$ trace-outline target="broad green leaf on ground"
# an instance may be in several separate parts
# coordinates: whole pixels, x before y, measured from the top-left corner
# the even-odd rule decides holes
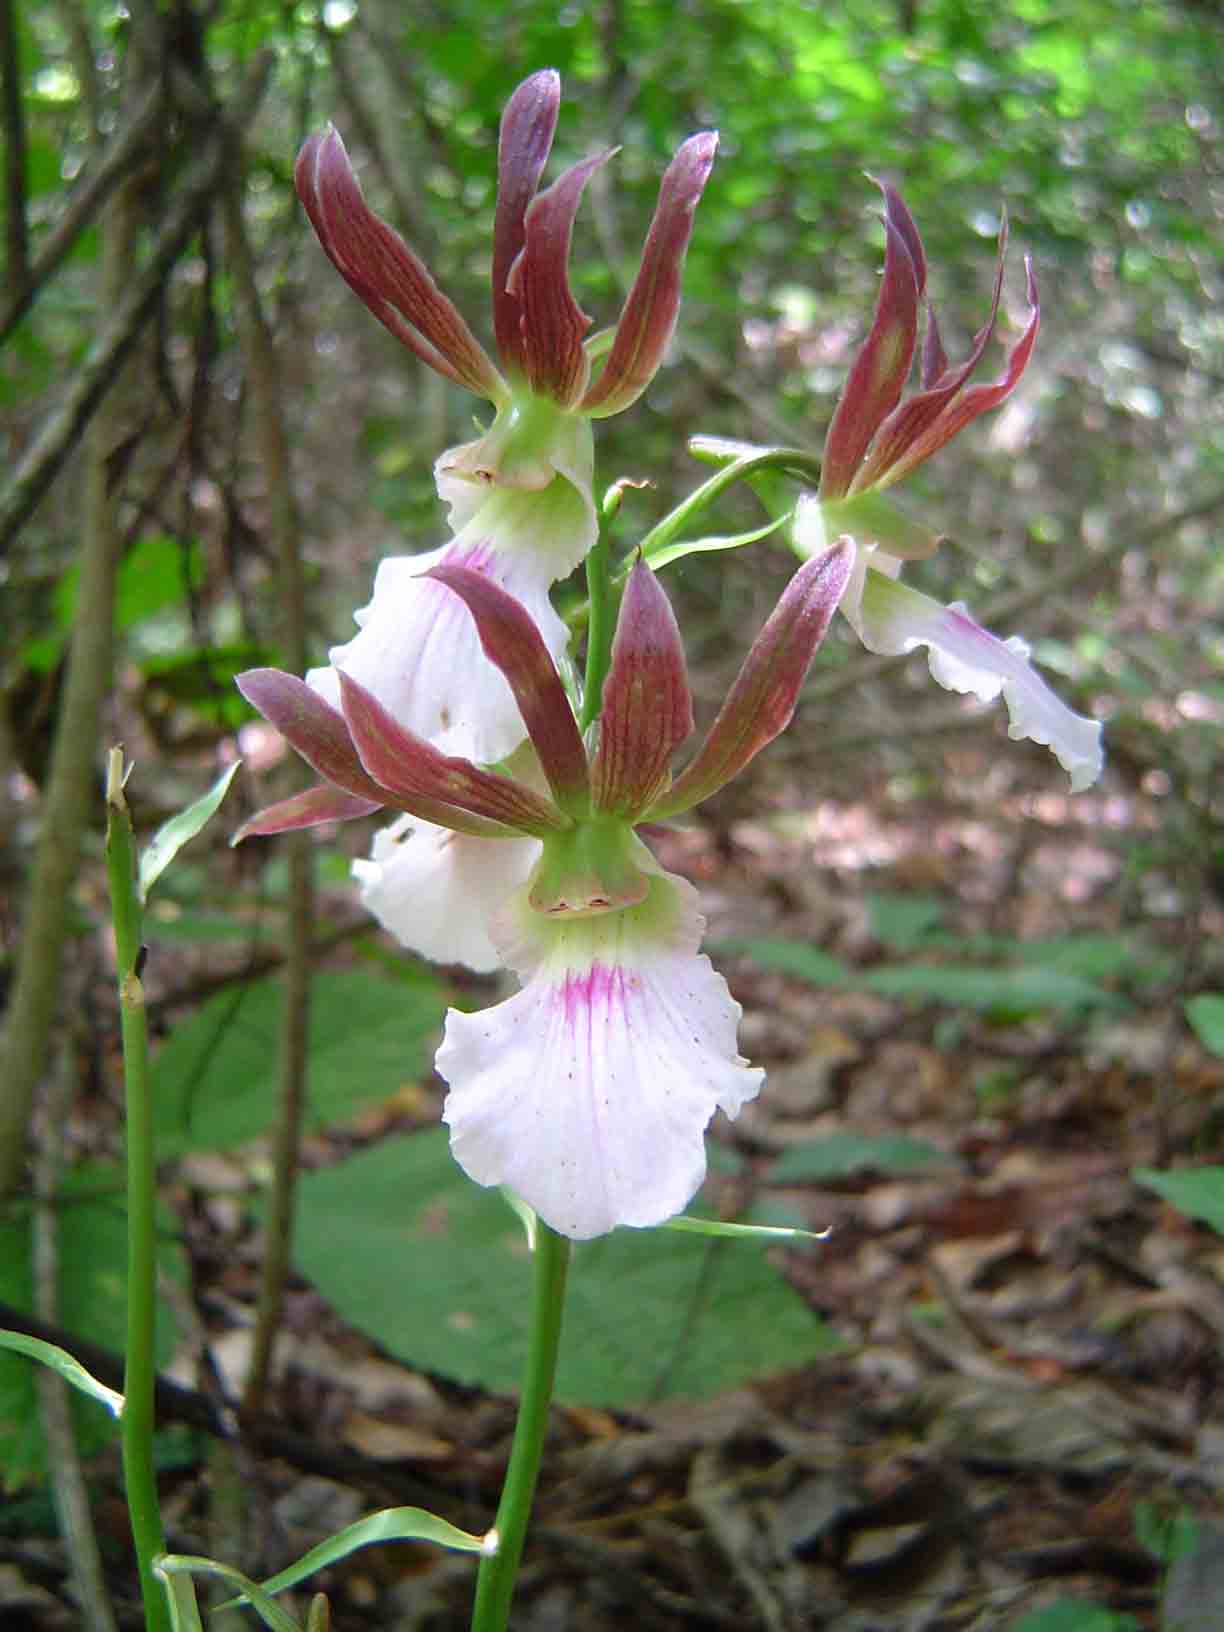
[[[929,1143],[904,1135],[867,1136],[845,1133],[801,1143],[786,1150],[770,1167],[766,1176],[769,1183],[778,1185],[837,1180],[868,1170],[887,1174],[958,1165],[955,1158]]]
[[[1197,1168],[1163,1172],[1147,1168],[1136,1168],[1132,1174],[1134,1181],[1154,1191],[1178,1210],[1209,1225],[1219,1233],[1224,1234],[1224,1166],[1207,1166]]]
[[[1080,1010],[1110,1006],[1117,1000],[1094,984],[1065,971],[1037,966],[1022,966],[996,969],[920,963],[868,970],[858,978],[862,987],[883,995],[923,1000],[979,1010],[999,1019],[1013,1020],[1052,1010]]]
[[[1204,993],[1188,999],[1185,1004],[1185,1011],[1189,1022],[1203,1046],[1214,1055],[1224,1057],[1224,993]]]
[[[333,1167],[305,1175],[299,1187],[296,1262],[342,1316],[410,1364],[498,1392],[519,1389],[530,1317],[531,1267],[522,1226],[498,1193],[470,1184],[451,1159],[444,1129],[390,1139]],[[557,1393],[566,1402],[626,1406],[664,1397],[707,1395],[761,1375],[804,1363],[837,1347],[837,1341],[783,1280],[758,1243],[719,1241],[664,1231],[621,1230],[577,1247],[571,1267]]]
[[[737,939],[722,942],[710,949],[715,955],[724,952],[746,957],[761,967],[797,977],[817,986],[841,985],[852,982],[857,978],[851,967],[836,957],[809,943],[777,939]]]
[[[59,1322],[66,1331],[121,1352],[125,1336],[126,1234],[123,1170],[115,1164],[85,1165],[65,1177],[57,1210],[59,1271]],[[12,1488],[43,1474],[46,1461],[36,1398],[35,1361],[8,1350],[0,1353],[0,1483]],[[0,1300],[32,1312],[30,1217],[27,1213],[0,1223]],[[87,1456],[108,1442],[118,1430],[112,1411],[74,1391],[72,1398],[79,1445]],[[187,1279],[184,1258],[171,1239],[168,1220],[159,1249],[159,1271],[181,1281]],[[164,1304],[159,1307],[157,1353],[159,1364],[168,1359],[173,1345],[173,1328]]]
[[[868,923],[872,934],[877,940],[900,950],[909,950],[927,939],[931,932],[937,929],[944,918],[946,905],[938,896],[877,892],[867,896]]]
[[[1140,1623],[1128,1614],[1119,1614],[1098,1603],[1063,1598],[1042,1609],[1029,1613],[1011,1627],[1010,1632],[1140,1632]]]
[[[811,944],[771,939],[745,939],[723,943],[723,949],[752,959],[757,965],[799,978],[819,987],[878,992],[882,995],[976,1009],[1000,1021],[1012,1021],[1048,1011],[1078,1011],[1109,1006],[1117,1001],[1110,993],[1064,967],[1047,967],[1036,961],[997,967],[946,963],[912,962],[860,970]],[[916,914],[909,921],[907,933],[918,934],[919,918]],[[1031,949],[1014,942],[1011,950],[1028,958]]]
[[[191,1150],[231,1148],[268,1132],[275,1115],[281,982],[263,979],[214,996],[168,1040],[154,1061],[153,1081],[157,1151],[160,1158]],[[437,982],[410,985],[364,972],[317,975],[311,989],[306,1126],[312,1130],[344,1119],[361,1106],[388,1097],[429,1070],[429,1052],[444,1013],[445,993]]]

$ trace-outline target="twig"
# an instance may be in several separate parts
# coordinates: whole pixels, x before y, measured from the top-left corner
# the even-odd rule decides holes
[[[392,163],[383,141],[378,124],[351,60],[351,41],[348,33],[334,29],[321,20],[320,30],[326,43],[337,85],[351,117],[357,136],[374,161],[393,204],[397,228],[409,238],[415,250],[428,261],[434,245],[432,234],[417,202],[409,193],[398,166]]]
[[[0,345],[5,341],[27,313],[41,291],[66,258],[83,229],[90,224],[118,184],[124,179],[147,151],[150,138],[161,116],[162,100],[160,85],[151,86],[134,114],[80,181],[51,232],[45,238],[21,288],[15,288],[0,324]],[[0,6],[10,1],[0,0]]]
[[[208,1395],[157,1374],[154,1381],[154,1399],[158,1420],[180,1422],[218,1439],[237,1439],[257,1454],[285,1461],[302,1471],[386,1493],[400,1502],[443,1510],[454,1504],[454,1490],[420,1476],[413,1470],[335,1446],[314,1436],[297,1434],[270,1416],[243,1417],[240,1429],[236,1415]],[[114,1351],[0,1301],[0,1327],[49,1341],[67,1350],[104,1384],[122,1390],[124,1359]]]
[[[108,462],[122,429],[103,415],[92,427],[85,493],[86,543],[82,553],[77,616],[70,639],[67,674],[42,813],[42,825],[0,1059],[0,1199],[12,1194],[21,1179],[26,1131],[34,1089],[44,1067],[56,1001],[69,896],[75,878],[81,841],[92,804],[100,707],[109,682],[112,648],[114,578],[121,539],[108,489]],[[117,309],[92,348],[61,406],[36,439],[0,501],[0,551],[35,508],[132,351],[156,305],[169,270],[188,241],[218,177],[225,146],[220,134],[209,138],[158,235],[151,260],[120,300],[130,277],[131,227],[117,227],[106,253],[101,310]],[[249,72],[237,105],[249,116],[268,70],[262,60]],[[110,204],[120,225],[131,217],[126,188]]]
[[[57,723],[23,935],[0,1055],[0,1079],[6,1086],[0,1102],[0,1199],[12,1195],[22,1177],[26,1134],[35,1088],[44,1071],[57,1000],[69,900],[86,825],[93,804],[99,716],[109,683],[112,657],[114,589],[122,541],[107,476],[108,460],[123,431],[114,397],[91,427],[84,472],[78,612],[70,635],[66,683]],[[136,202],[126,188],[112,200],[105,222],[98,296],[101,311],[109,310],[123,288],[136,229]],[[35,467],[49,480],[59,461]],[[14,527],[30,512],[18,505]],[[112,379],[100,380],[97,401]],[[140,327],[131,324],[133,340]],[[21,472],[14,485],[21,490]]]
[[[310,946],[313,911],[312,855],[309,834],[295,833],[284,839],[289,871],[287,936],[280,1050],[277,1122],[273,1142],[273,1172],[251,1366],[243,1402],[244,1410],[258,1412],[264,1400],[289,1271],[294,1202],[306,1089],[310,975]],[[236,153],[235,178],[224,194],[224,215],[228,257],[234,281],[256,441],[271,511],[271,528],[277,556],[282,639],[291,671],[304,672],[308,665],[305,588],[276,353],[260,301],[254,262],[242,214],[242,165]]]
[[[5,135],[6,244],[8,285],[13,298],[19,298],[28,286],[30,277],[27,208],[27,149],[21,78],[21,68],[14,0],[0,0],[0,84],[3,90],[3,122]]]
[[[59,408],[46,421],[0,496],[0,554],[37,507],[120,369],[139,340],[145,325],[156,312],[168,274],[193,234],[217,186],[226,149],[221,118],[219,113],[197,159],[189,170],[154,243],[148,263],[134,279],[79,368]],[[266,57],[255,60],[233,101],[247,120],[260,98],[269,67]]]

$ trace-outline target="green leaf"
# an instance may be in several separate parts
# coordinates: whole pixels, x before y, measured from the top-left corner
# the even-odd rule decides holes
[[[303,1175],[295,1235],[297,1264],[342,1315],[408,1363],[501,1393],[521,1385],[529,1325],[531,1269],[521,1224],[506,1208],[499,1193],[470,1184],[450,1158],[445,1131],[392,1138],[331,1168]],[[577,1247],[569,1279],[567,1327],[573,1339],[562,1344],[557,1393],[564,1401],[623,1406],[676,1395],[703,1396],[769,1372],[803,1363],[838,1347],[837,1341],[757,1250],[660,1231],[623,1230]]]
[[[790,521],[794,511],[789,511],[754,529],[731,535],[711,535],[695,539],[679,541],[655,551],[650,558],[650,565],[657,571],[681,559],[694,554],[722,552],[743,547],[766,538]]]
[[[806,1240],[818,1241],[827,1238],[828,1231],[814,1231],[796,1226],[729,1222],[687,1215],[679,1215],[663,1223],[659,1228],[705,1236],[747,1240],[754,1239],[764,1242],[779,1240],[795,1241]]]
[[[1224,1234],[1224,1166],[1217,1165],[1167,1172],[1138,1167],[1131,1172],[1134,1181],[1152,1190],[1180,1211],[1209,1225],[1219,1233]]]
[[[193,1582],[189,1574],[171,1574],[160,1577],[166,1590],[173,1632],[204,1632],[203,1624]]]
[[[713,950],[745,956],[763,968],[798,977],[818,986],[838,985],[852,981],[855,977],[850,967],[832,955],[811,944],[792,941],[754,938],[735,939],[718,943]]]
[[[425,1510],[414,1507],[402,1507],[380,1511],[355,1522],[311,1549],[293,1564],[262,1583],[262,1590],[268,1594],[275,1594],[296,1585],[314,1573],[369,1545],[400,1540],[425,1541],[455,1551],[479,1554],[486,1552],[486,1538],[465,1532]]]
[[[243,985],[214,996],[171,1036],[154,1061],[152,1076],[158,1158],[189,1151],[230,1148],[258,1137],[272,1127],[276,1109],[278,1040],[282,995],[281,982],[269,979]],[[316,975],[311,988],[306,1126],[312,1130],[343,1120],[363,1105],[386,1098],[429,1071],[429,1052],[445,1008],[444,990],[436,980],[409,985],[365,972]]]
[[[1224,1057],[1224,993],[1203,993],[1187,1000],[1184,1005],[1187,1018],[1200,1042],[1208,1051],[1217,1056]]]
[[[1133,1514],[1133,1527],[1136,1540],[1154,1557],[1166,1565],[1193,1553],[1199,1544],[1202,1528],[1197,1515],[1187,1507],[1179,1505],[1171,1510],[1149,1499],[1143,1499],[1136,1502]]]
[[[1080,1010],[1113,1005],[1117,1000],[1100,988],[1072,974],[1054,969],[1024,966],[1006,969],[915,963],[866,971],[858,977],[858,985],[883,995],[929,1001],[980,1010],[999,1020],[1017,1020],[1052,1010]]]
[[[846,1133],[793,1145],[768,1168],[767,1182],[778,1185],[839,1180],[861,1172],[900,1173],[959,1165],[954,1157],[926,1142],[904,1135],[891,1135],[874,1137]]]
[[[183,543],[164,534],[150,534],[142,538],[125,553],[116,578],[114,625],[117,633],[124,633],[166,609],[177,606],[189,587],[198,589],[203,579],[203,555],[197,540]],[[80,566],[73,565],[60,577],[54,595],[55,634],[38,638],[22,655],[28,666],[43,672],[53,666],[74,621],[79,593]]]
[[[58,1373],[66,1382],[102,1404],[117,1418],[121,1415],[124,1402],[123,1396],[97,1379],[69,1353],[61,1347],[21,1333],[0,1329],[0,1347],[22,1354]]]
[[[116,1164],[90,1163],[65,1175],[57,1204],[58,1298],[59,1321],[67,1331],[121,1353],[125,1341],[126,1235],[123,1170]],[[25,1356],[4,1345],[0,1349],[0,1481],[10,1490],[41,1476],[46,1465],[33,1366]],[[0,1224],[0,1301],[33,1313],[30,1216],[17,1213]],[[112,1440],[118,1430],[111,1405],[75,1392],[71,1403],[81,1453],[88,1457]],[[186,1279],[185,1259],[171,1236],[171,1220],[166,1216],[159,1252],[159,1272],[181,1283]],[[173,1349],[173,1326],[164,1301],[158,1308],[157,1363],[167,1361]]]
[[[945,904],[939,897],[928,895],[912,895],[878,892],[867,895],[868,922],[872,934],[878,941],[906,952],[924,941],[941,923],[945,914]]]
[[[221,776],[209,791],[163,824],[141,856],[139,866],[138,888],[142,904],[147,902],[149,891],[183,846],[198,834],[217,811],[242,761],[236,761]]]
[[[206,1575],[218,1578],[237,1590],[250,1604],[271,1632],[302,1632],[294,1618],[258,1585],[233,1568],[204,1557],[164,1554],[154,1561],[154,1572],[169,1586],[180,1576]],[[184,1624],[193,1630],[198,1621],[187,1620]],[[171,1599],[177,1603],[177,1593]]]
[[[1010,1632],[1140,1632],[1139,1622],[1129,1615],[1118,1614],[1099,1604],[1069,1599],[1061,1599],[1040,1610],[1029,1613],[1013,1625]]]

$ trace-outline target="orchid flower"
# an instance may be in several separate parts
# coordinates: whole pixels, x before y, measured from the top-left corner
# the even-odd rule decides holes
[[[549,602],[548,588],[582,561],[596,540],[591,420],[620,412],[638,399],[658,369],[677,319],[681,272],[695,210],[716,155],[717,135],[706,131],[684,141],[665,173],[638,269],[600,371],[592,378],[592,350],[583,341],[590,324],[569,289],[568,260],[573,222],[586,184],[613,149],[573,165],[544,191],[537,190],[554,134],[560,101],[560,76],[545,69],[530,76],[512,94],[501,121],[492,262],[493,325],[499,358],[496,364],[409,245],[366,205],[340,136],[332,127],[307,139],[296,162],[296,187],[324,250],[348,284],[392,334],[443,377],[489,400],[495,411],[491,426],[477,439],[443,453],[434,466],[438,493],[448,507],[453,538],[433,552],[385,559],[377,572],[372,601],[356,614],[359,635],[330,651],[331,669],[314,671],[307,679],[336,706],[339,669],[358,679],[420,735],[485,764],[501,760],[522,739],[513,699],[502,676],[482,659],[474,629],[459,603],[428,575],[443,562],[486,574],[526,605],[554,657],[564,652],[568,633]]]
[[[1102,768],[1100,723],[1071,712],[1028,663],[1029,647],[1018,637],[1001,640],[974,622],[961,603],[945,606],[897,581],[904,560],[932,554],[939,538],[894,508],[881,493],[930,457],[974,419],[1005,401],[1025,371],[1037,336],[1040,313],[1032,263],[1026,259],[1028,319],[996,382],[969,384],[994,332],[1001,292],[1008,229],[1004,220],[990,312],[963,362],[950,366],[929,304],[918,391],[903,398],[917,346],[919,308],[926,294],[926,259],[918,229],[895,188],[884,184],[886,247],[883,280],[870,333],[855,361],[826,436],[818,498],[800,501],[793,535],[800,554],[820,553],[830,537],[850,534],[859,550],[842,609],[862,641],[873,652],[895,656],[926,645],[932,676],[943,686],[989,703],[1002,694],[1010,715],[1009,735],[1050,746],[1078,792],[1095,782]]]
[[[405,725],[347,670],[338,672],[339,710],[301,680],[271,669],[239,676],[240,690],[324,779],[317,787],[255,815],[238,836],[276,832],[389,807],[403,812],[401,823],[426,824],[428,888],[415,896],[421,935],[436,956],[462,957],[489,944],[523,983],[517,995],[478,1014],[449,1013],[436,1064],[449,1086],[444,1112],[456,1160],[477,1183],[514,1189],[555,1231],[583,1240],[621,1225],[652,1226],[680,1211],[705,1177],[704,1130],[717,1108],[733,1117],[764,1080],[736,1051],[739,1005],[699,948],[704,927],[693,886],[663,870],[635,829],[685,812],[731,779],[787,725],[812,657],[846,588],[854,551],[845,539],[799,568],[760,633],[701,748],[673,781],[671,756],[693,729],[692,706],[680,637],[670,606],[651,569],[640,559],[630,573],[621,604],[593,747],[589,750],[544,639],[525,607],[483,573],[447,563],[430,568],[430,581],[470,613],[484,652],[508,682],[530,741],[533,782],[446,754]],[[449,841],[455,888],[438,895],[432,861]]]

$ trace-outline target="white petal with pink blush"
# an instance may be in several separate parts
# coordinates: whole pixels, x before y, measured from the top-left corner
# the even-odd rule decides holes
[[[869,650],[885,655],[902,655],[919,646],[927,646],[930,672],[939,685],[989,704],[1001,695],[1009,712],[1009,735],[1013,740],[1028,739],[1050,748],[1070,778],[1072,792],[1082,791],[1096,782],[1103,768],[1102,724],[1068,709],[1029,662],[1029,646],[1016,635],[1003,641],[975,622],[961,602],[946,606],[894,580],[899,563],[882,552],[863,552],[864,572],[848,591],[841,608]]]
[[[371,859],[354,861],[352,871],[361,886],[361,902],[391,934],[412,951],[439,963],[461,963],[481,973],[499,969],[502,960],[489,935],[488,923],[510,894],[525,883],[541,850],[538,839],[492,840],[465,836],[406,815],[374,835]]]
[[[478,1014],[450,1013],[435,1065],[449,1086],[444,1112],[456,1161],[479,1184],[509,1186],[552,1228],[577,1240],[601,1235],[619,1225],[654,1226],[682,1211],[705,1178],[704,1131],[718,1108],[731,1117],[759,1092],[765,1074],[738,1055],[736,1033],[741,1011],[723,979],[698,950],[704,925],[691,884],[655,870],[648,898],[637,907],[590,918],[547,919],[530,909],[523,894],[514,896],[493,930],[502,957],[526,982],[517,996]]]
[[[447,753],[488,765],[504,759],[525,738],[522,720],[505,677],[483,655],[475,622],[463,602],[443,584],[421,575],[442,562],[484,572],[526,606],[555,659],[567,648],[568,631],[551,606],[548,578],[529,555],[503,550],[495,539],[478,543],[466,536],[476,531],[480,516],[460,537],[440,549],[416,556],[387,558],[377,570],[372,601],[354,615],[361,631],[350,641],[329,651],[332,668],[310,671],[307,683],[339,707],[339,687],[334,670],[341,668],[369,690],[401,724]]]

